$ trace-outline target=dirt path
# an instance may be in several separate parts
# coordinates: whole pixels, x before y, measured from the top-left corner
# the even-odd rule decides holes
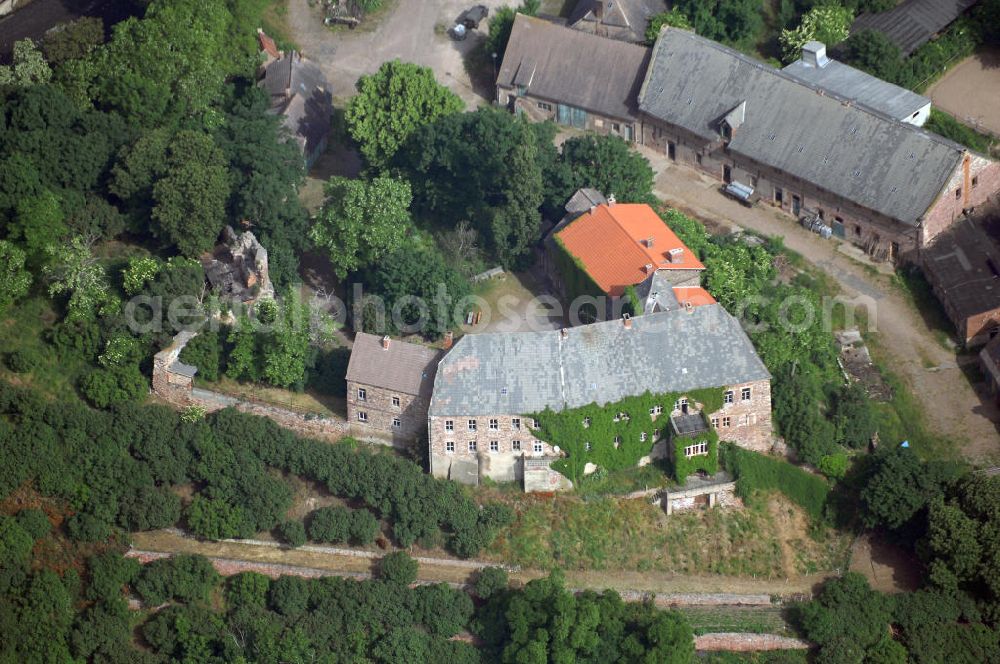
[[[645,593],[656,593],[655,601],[662,606],[723,604],[766,605],[772,595],[784,596],[809,594],[831,574],[819,574],[774,580],[723,576],[675,575],[652,572],[615,571],[613,584],[605,571],[567,571],[565,577],[570,588],[602,590],[611,586],[627,599],[640,599]],[[332,574],[356,577],[371,574],[382,553],[370,551],[342,549],[342,554],[328,552],[331,547],[309,547],[290,549],[241,541],[219,542],[201,541],[187,537],[176,531],[163,530],[132,533],[133,549],[146,553],[193,553],[224,561],[234,570],[233,564],[242,562],[274,566],[277,573],[293,568],[302,568],[309,574]],[[469,582],[477,569],[494,563],[443,558],[419,558],[418,581],[465,584]],[[523,583],[545,575],[545,571],[521,569],[510,573],[512,581]]]
[[[374,73],[382,63],[396,58],[432,68],[439,83],[446,85],[465,100],[470,109],[492,98],[492,89],[475,89],[465,68],[464,59],[483,39],[486,23],[462,42],[454,42],[443,32],[470,3],[464,0],[398,0],[373,30],[364,29],[332,31],[322,24],[321,8],[309,6],[308,0],[286,0],[288,27],[303,54],[320,65],[332,86],[334,98],[340,102],[355,94],[355,84],[360,75]],[[503,0],[477,0],[493,11],[499,6],[510,3]]]
[[[1000,435],[994,422],[1000,421],[1000,412],[992,401],[970,383],[959,367],[960,359],[955,351],[944,348],[908,300],[876,267],[866,265],[838,249],[839,242],[824,239],[799,227],[791,218],[763,204],[749,210],[718,193],[718,182],[708,176],[668,162],[663,156],[644,150],[657,174],[654,193],[667,203],[698,216],[772,236],[783,236],[785,245],[833,277],[847,297],[866,296],[874,300],[877,316],[870,316],[872,331],[878,333],[882,346],[890,357],[892,370],[906,382],[923,407],[932,433],[956,442],[962,455],[971,461],[982,461],[1000,454]]]

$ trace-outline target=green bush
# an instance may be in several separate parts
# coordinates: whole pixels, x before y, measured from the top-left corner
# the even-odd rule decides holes
[[[504,569],[497,567],[488,567],[481,570],[478,574],[475,583],[475,593],[481,599],[488,600],[494,595],[507,589],[509,582],[508,574]]]
[[[99,408],[106,408],[127,403],[140,401],[148,391],[148,382],[134,365],[125,367],[105,368],[93,370],[82,379],[80,385],[81,393],[90,403]]]
[[[754,491],[778,490],[795,503],[801,507],[814,519],[820,519],[823,515],[824,509],[829,491],[829,484],[820,477],[811,474],[781,459],[746,450],[730,443],[724,443],[722,459],[725,467],[733,474],[737,481],[737,493],[742,497],[747,497]]]
[[[144,567],[134,584],[134,588],[147,606],[159,605],[171,599],[187,602],[196,601],[207,602],[210,594],[220,578],[208,559],[197,555],[179,554],[172,557],[155,560]]]
[[[36,369],[43,361],[43,356],[39,350],[32,348],[23,348],[14,350],[7,355],[6,362],[8,368],[16,373],[28,373]]]
[[[51,523],[43,510],[34,508],[27,508],[19,511],[16,516],[16,520],[27,533],[35,540],[39,539],[48,535],[52,528]]]
[[[410,585],[416,581],[419,563],[403,551],[397,551],[385,555],[380,562],[379,569],[379,578],[387,582],[402,585]]]
[[[305,528],[301,521],[295,520],[288,520],[279,525],[278,531],[281,539],[293,548],[299,547],[306,543],[306,533]]]
[[[180,353],[179,359],[198,368],[198,376],[208,381],[215,381],[219,379],[224,352],[223,341],[227,336],[214,330],[205,329],[187,343]]]
[[[989,154],[990,149],[994,142],[989,136],[982,134],[963,124],[947,113],[938,109],[934,108],[924,126],[928,130],[934,132],[948,139],[965,146],[974,151],[983,154]]]

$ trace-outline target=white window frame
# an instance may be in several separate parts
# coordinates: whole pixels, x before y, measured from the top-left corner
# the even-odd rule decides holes
[[[544,449],[543,444],[539,441],[534,441],[533,445],[533,449],[534,453],[539,454],[543,453]]]
[[[708,455],[708,445],[707,441],[700,441],[700,442],[684,447],[684,454],[685,458],[691,458],[695,456],[704,456]]]
[[[477,441],[472,440],[474,441],[469,441],[468,444],[467,448],[470,453],[474,453],[477,452]]]
[[[512,428],[515,430],[520,430],[521,428],[521,419],[519,418],[512,418],[511,422],[512,424]]]
[[[357,414],[357,418],[359,422],[366,423],[368,422],[368,415],[366,411],[358,411]]]
[[[587,452],[591,451],[592,447],[592,446],[591,442],[585,442],[585,451]]]
[[[445,426],[444,424],[445,431],[454,431],[454,420],[445,420]]]
[[[521,450],[521,441],[519,440],[513,440],[512,443],[512,451],[516,452],[520,452]]]
[[[489,418],[489,429],[493,431],[499,431],[499,420],[496,418]]]
[[[393,407],[399,408],[401,404],[400,397],[396,395],[391,396],[391,402]]]
[[[455,453],[455,445],[454,441],[446,441],[445,445],[445,449],[446,453],[451,454]]]
[[[477,430],[477,420],[473,419],[469,419],[467,424],[468,428],[468,431],[472,432],[476,432]]]
[[[648,436],[646,431],[642,431],[640,434],[640,442],[647,442],[648,438]]]
[[[499,441],[493,440],[489,442],[489,451],[495,453],[495,452],[499,452]]]
[[[394,417],[392,423],[392,427],[395,428],[401,428],[401,419],[398,417]]]
[[[360,387],[357,390],[357,396],[358,400],[363,402],[367,401],[367,393],[366,388]]]
[[[752,400],[752,391],[750,387],[743,387],[741,390],[741,401],[746,402]]]
[[[724,405],[731,405],[734,401],[734,390],[726,390],[724,393]]]

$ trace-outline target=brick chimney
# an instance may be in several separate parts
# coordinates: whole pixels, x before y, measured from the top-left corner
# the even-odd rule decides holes
[[[626,329],[632,329],[632,322],[631,315],[626,312],[623,316],[623,324]]]
[[[385,335],[382,339],[382,348],[384,349],[388,349],[390,345],[391,340],[389,336]]]
[[[568,329],[566,328],[562,328],[560,332],[561,336],[561,338],[565,339],[568,338]]]
[[[607,198],[609,207],[615,205],[617,201],[615,196],[612,192]]]
[[[451,348],[453,344],[453,332],[449,330],[445,333],[443,341],[443,348],[446,350]]]
[[[677,247],[669,250],[669,262],[672,264],[681,263],[683,260],[684,249]]]

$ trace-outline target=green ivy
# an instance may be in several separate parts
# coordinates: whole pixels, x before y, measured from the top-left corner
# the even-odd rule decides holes
[[[632,310],[628,312],[633,316],[644,314],[644,308],[639,297],[636,289],[634,285],[628,285],[625,289],[624,293],[627,303]]]
[[[800,506],[814,519],[818,520],[822,518],[830,488],[829,484],[824,478],[810,473],[780,458],[769,456],[740,448],[734,444],[724,444],[723,449],[722,461],[727,470],[732,473],[737,482],[736,491],[741,498],[745,498],[755,491],[778,490],[792,501]]]
[[[585,465],[589,462],[607,470],[617,470],[634,467],[642,457],[649,453],[655,441],[653,431],[658,429],[661,437],[669,435],[669,415],[676,401],[685,396],[692,405],[700,404],[704,413],[713,413],[722,408],[724,388],[704,388],[682,392],[654,393],[648,392],[601,406],[595,403],[558,412],[548,409],[531,415],[539,424],[534,433],[538,438],[562,449],[568,456],[553,462],[552,467],[577,484],[583,476]],[[654,421],[649,411],[658,405],[664,410]],[[616,436],[621,442],[615,447]],[[642,440],[642,433],[646,433],[646,441]],[[619,412],[627,417],[618,418]]]
[[[703,471],[710,475],[714,475],[718,470],[718,435],[715,430],[711,430],[694,436],[676,436],[672,442],[672,461],[675,480],[682,485],[689,475],[698,471]],[[703,441],[708,442],[708,454],[689,458],[684,457],[684,448]]]
[[[587,296],[600,297],[606,295],[603,290],[590,275],[581,261],[568,250],[560,237],[555,234],[554,239],[559,250],[553,252],[554,262],[564,284],[568,301],[572,301],[581,296]],[[604,315],[603,310],[596,312],[598,319]]]

